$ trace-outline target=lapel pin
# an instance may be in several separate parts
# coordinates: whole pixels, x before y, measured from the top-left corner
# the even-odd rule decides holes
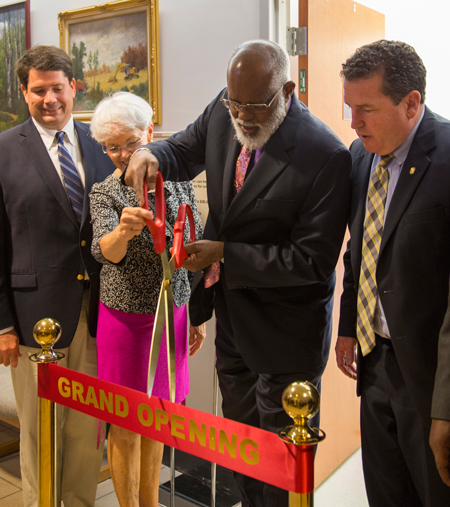
[[[410,171],[409,171],[412,176],[415,172],[416,168],[414,167],[410,168]]]

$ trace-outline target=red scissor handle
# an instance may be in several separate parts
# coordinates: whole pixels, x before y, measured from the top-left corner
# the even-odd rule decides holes
[[[166,207],[164,195],[164,182],[161,174],[158,170],[155,189],[155,207],[156,215],[153,220],[146,220],[146,223],[152,235],[156,253],[160,254],[164,251],[166,243],[165,227]],[[148,187],[145,179],[143,188],[144,194],[144,204],[143,208],[149,210],[148,201]]]
[[[195,242],[195,226],[193,214],[191,207],[185,203],[180,205],[178,212],[177,219],[174,229],[174,239],[172,252],[175,259],[175,268],[178,269],[182,266],[183,261],[189,257],[185,250],[184,245],[184,235],[186,220],[186,215],[188,216],[190,227],[190,240]]]

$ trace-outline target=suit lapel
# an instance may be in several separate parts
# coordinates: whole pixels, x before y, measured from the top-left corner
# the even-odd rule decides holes
[[[436,121],[433,114],[427,109],[424,117],[412,144],[402,169],[397,185],[395,189],[386,219],[380,249],[380,255],[396,227],[401,219],[430,164],[430,160],[427,153],[436,146],[435,137],[435,131]],[[414,167],[414,171],[410,170]]]
[[[50,189],[57,201],[61,206],[68,217],[74,225],[78,228],[78,224],[76,220],[71,206],[60,178],[55,168],[47,150],[35,126],[31,117],[24,125],[20,134],[23,138],[20,144],[35,168]]]
[[[278,153],[271,153],[264,151],[257,163],[252,170],[239,193],[235,197],[232,201],[223,221],[220,232],[230,225],[230,223],[244,211],[245,207],[257,197],[281,172],[289,163],[289,159],[284,152]]]
[[[257,198],[261,193],[273,180],[277,178],[290,161],[287,151],[295,145],[300,121],[301,111],[297,98],[293,95],[290,109],[286,117],[278,129],[271,137],[267,143],[263,153],[247,178],[239,193],[233,198],[236,160],[242,147],[237,143],[237,150],[234,145],[230,145],[224,175],[224,187],[223,191],[229,200],[223,200],[225,204],[230,202],[230,193],[232,199],[219,231],[219,235],[241,214],[248,204]]]
[[[93,166],[95,159],[94,145],[93,140],[89,138],[89,132],[87,126],[74,120],[75,128],[77,132],[81,155],[85,177],[84,194],[84,203],[81,227],[90,216],[89,194],[95,179],[94,167]]]
[[[361,259],[361,248],[367,200],[367,193],[374,154],[366,152],[354,161],[353,166],[357,170],[354,176],[353,191],[353,196],[358,200],[352,205],[355,210],[353,225],[351,229],[352,245],[352,259],[354,268],[354,272],[359,272]]]
[[[240,144],[234,136],[234,130],[233,128],[230,137],[226,160],[223,175],[223,185],[222,192],[223,196],[222,203],[223,208],[222,211],[224,214],[227,212],[228,208],[234,197],[234,185],[236,165],[237,159],[242,148]]]

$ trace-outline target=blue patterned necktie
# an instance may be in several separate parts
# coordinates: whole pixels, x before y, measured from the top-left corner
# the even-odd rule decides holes
[[[66,189],[74,214],[78,222],[81,223],[83,209],[84,193],[84,188],[77,169],[69,153],[64,144],[64,131],[58,131],[55,137],[58,143],[58,156]]]

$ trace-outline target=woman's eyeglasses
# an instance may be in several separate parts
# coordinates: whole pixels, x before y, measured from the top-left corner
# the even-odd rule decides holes
[[[144,137],[146,133],[146,131],[145,130],[143,134],[140,139],[132,140],[130,141],[121,146],[113,146],[109,147],[109,146],[102,145],[102,149],[103,153],[111,155],[116,155],[122,152],[122,150],[125,150],[129,152],[133,152],[138,146]]]

